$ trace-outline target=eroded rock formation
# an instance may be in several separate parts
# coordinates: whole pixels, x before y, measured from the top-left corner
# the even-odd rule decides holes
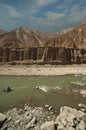
[[[35,31],[30,30],[23,27],[12,31],[8,33],[4,34],[0,36],[0,62],[6,63],[7,62],[14,63],[12,62],[18,63],[22,63],[31,64],[35,63],[40,64],[47,64],[45,63],[52,64],[73,64],[86,63],[86,24],[83,24],[69,31],[66,32],[68,33],[63,33],[56,36],[46,34]],[[51,37],[53,38],[50,38]]]
[[[35,60],[35,63],[43,63],[58,64],[71,64],[75,63],[77,64],[82,63],[86,63],[86,50],[82,49],[65,48],[54,47],[29,47],[31,48],[23,49],[18,48],[16,49],[4,48],[0,48],[0,62],[11,62],[15,61],[16,64],[18,60],[21,64],[23,60],[23,62],[24,64],[27,60],[28,65],[30,63],[34,63]]]

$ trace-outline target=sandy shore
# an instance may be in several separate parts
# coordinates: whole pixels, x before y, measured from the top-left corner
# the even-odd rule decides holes
[[[86,65],[72,65],[58,66],[52,65],[54,66],[49,65],[41,66],[36,65],[30,66],[16,65],[18,66],[16,66],[4,65],[0,66],[0,75],[36,75],[51,76],[61,75],[70,74],[77,74],[75,75],[80,74],[86,75]]]

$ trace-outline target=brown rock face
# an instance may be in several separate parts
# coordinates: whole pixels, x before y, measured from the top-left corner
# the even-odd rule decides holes
[[[10,48],[2,49],[1,47],[0,52],[0,62],[5,62],[3,63],[9,62],[13,63],[15,60],[15,63],[21,63],[26,64],[24,63],[29,64],[34,64],[32,63],[42,64],[47,64],[45,63],[50,64],[73,64],[73,63],[75,64],[86,63],[86,50],[82,49],[65,48],[54,47],[29,47],[31,48],[23,49],[18,48],[16,49],[8,49]]]
[[[74,48],[75,50],[75,48],[82,49],[86,49],[86,23],[84,24],[83,24],[73,29],[65,34],[55,37],[51,38],[46,42],[47,46],[60,47],[70,48]]]
[[[33,31],[25,28],[23,27],[10,32],[2,35],[0,35],[0,62],[6,63],[6,62],[18,64],[57,64],[75,64],[86,63],[86,23],[75,28],[70,30],[65,33],[59,33],[59,35],[54,35],[41,33],[37,31]],[[49,37],[53,36],[52,37],[52,38]]]

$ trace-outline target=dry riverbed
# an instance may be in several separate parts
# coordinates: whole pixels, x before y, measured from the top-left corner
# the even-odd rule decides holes
[[[70,74],[81,74],[86,75],[86,65],[63,65],[65,66],[57,65],[58,66],[54,65],[53,66],[51,65],[40,65],[42,66],[38,65],[31,65],[33,66],[29,65],[25,66],[21,65],[16,65],[12,66],[8,65],[1,65],[0,68],[0,75],[36,75],[51,76],[61,75]]]

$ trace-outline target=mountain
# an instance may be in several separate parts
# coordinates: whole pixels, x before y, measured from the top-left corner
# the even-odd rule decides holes
[[[47,42],[46,41],[47,46],[58,47],[73,48],[75,48],[86,49],[86,23],[82,24],[77,27],[76,27],[64,34],[62,34],[58,36],[50,38]]]
[[[10,63],[17,64],[15,63],[24,64],[75,64],[86,63],[86,23],[79,25],[78,27],[72,28],[58,32],[52,33],[45,33],[34,30],[31,30],[27,28],[23,27],[21,27],[10,32],[5,33],[1,35],[0,36],[0,62],[3,63],[9,62]]]
[[[31,30],[30,30],[24,27],[20,27],[20,28],[14,30],[5,34],[6,35],[0,36],[0,47],[4,47],[17,48],[22,48],[31,47],[42,46],[40,47],[44,46],[45,41],[46,39],[44,35],[40,32],[33,30],[35,31]]]
[[[7,32],[7,33],[1,30],[0,31],[0,47],[18,48],[37,47],[50,46],[57,47],[74,48],[86,48],[86,23],[85,23],[83,24],[82,24],[77,27],[73,28],[65,29],[59,32],[45,33],[34,30],[31,30],[27,28],[23,27],[21,27],[10,32]]]
[[[4,47],[15,48],[23,48],[32,47],[36,47],[40,46],[41,47],[45,46],[45,44],[49,38],[50,39],[52,37],[58,36],[62,34],[66,34],[64,33],[69,32],[70,29],[59,31],[61,32],[49,33],[45,32],[47,33],[45,33],[34,30],[30,30],[30,29],[23,27],[21,27],[19,28],[7,33],[4,33],[4,35],[1,35],[0,38],[0,47]]]

